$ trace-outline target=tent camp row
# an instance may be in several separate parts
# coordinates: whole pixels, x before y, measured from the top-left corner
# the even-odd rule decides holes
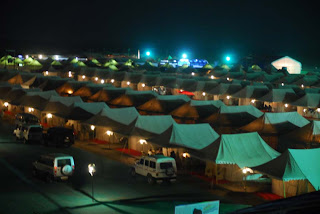
[[[287,147],[288,143],[279,143],[279,137],[304,126],[310,122],[296,112],[270,113],[263,113],[252,105],[232,106],[226,106],[222,101],[218,100],[203,101],[199,100],[191,100],[187,95],[170,95],[160,96],[152,91],[135,91],[128,88],[104,88],[92,96],[96,98],[95,102],[89,103],[85,103],[80,96],[76,96],[60,97],[56,90],[41,91],[37,88],[31,89],[25,89],[15,85],[4,83],[0,88],[0,98],[3,102],[7,102],[15,106],[25,106],[28,112],[31,107],[35,114],[40,118],[45,117],[39,112],[46,113],[50,113],[65,119],[70,119],[77,120],[77,116],[72,109],[78,104],[72,105],[70,104],[83,102],[87,109],[95,107],[99,109],[98,106],[107,103],[109,107],[132,107],[137,106],[136,109],[141,115],[166,115],[170,114],[177,122],[190,124],[199,123],[209,123],[220,134],[228,134],[241,132],[243,131],[248,132],[257,131],[273,148],[283,150],[288,147],[295,148],[294,143]],[[94,114],[78,114],[78,120],[82,120]],[[75,114],[70,116],[70,112]],[[60,124],[64,121],[60,119]],[[8,109],[11,110],[11,105]],[[317,144],[312,144],[313,147]]]
[[[319,90],[315,88],[303,88],[291,85],[280,86],[279,88],[270,88],[265,85],[243,85],[234,81],[226,83],[215,81],[198,81],[190,79],[177,79],[173,77],[162,77],[162,86],[153,85],[148,88],[147,84],[139,82],[141,91],[147,91],[152,89],[159,90],[155,87],[163,87],[165,93],[182,94],[187,90],[193,95],[195,99],[206,100],[220,100],[229,105],[253,105],[263,110],[269,110],[277,112],[292,111],[297,111],[302,115],[308,117],[318,118],[319,114],[315,110],[320,107],[320,97],[312,94],[319,94]],[[66,78],[52,77],[42,76],[38,74],[29,73],[5,72],[0,72],[1,80],[13,84],[19,84],[26,88],[40,88],[43,90],[56,90],[59,94],[64,96],[69,95],[81,96],[83,100],[102,101],[106,102],[110,101],[110,97],[106,97],[105,89],[115,88],[113,84],[96,84],[89,81],[77,81]],[[133,84],[129,81],[121,81],[124,83],[123,88],[125,87],[129,89]],[[115,105],[122,105],[119,102]],[[270,109],[265,107],[270,105]],[[100,95],[105,97],[101,99]]]
[[[223,179],[234,181],[241,181],[245,178],[241,170],[245,167],[253,168],[267,163],[281,155],[273,149],[253,130],[246,130],[250,133],[226,134],[218,134],[208,123],[200,124],[177,124],[170,115],[140,115],[135,107],[115,108],[110,108],[104,102],[88,103],[82,101],[80,97],[76,96],[72,97],[62,97],[58,95],[56,91],[30,91],[27,89],[22,89],[28,91],[20,97],[19,105],[23,105],[28,112],[30,108],[35,108],[30,112],[35,114],[36,108],[42,114],[52,114],[58,118],[61,118],[61,124],[66,123],[65,119],[74,124],[75,130],[80,123],[95,127],[96,137],[107,140],[107,131],[111,131],[120,135],[124,135],[129,137],[128,147],[132,149],[145,152],[151,147],[157,147],[166,148],[167,151],[171,149],[176,149],[180,155],[185,152],[189,152],[193,156],[203,160],[216,164],[216,171],[223,175]],[[243,108],[246,106],[227,106],[221,105],[220,108],[221,113],[230,114],[237,112],[234,108],[242,108],[259,118],[253,121],[259,125],[252,125],[260,130],[269,130],[272,132],[277,128],[282,130],[286,120],[287,121],[288,129],[292,130],[292,124],[300,127],[308,124],[307,120],[301,120],[300,115],[295,112],[285,113],[263,113],[258,110],[254,110],[254,106]],[[301,179],[310,181],[311,184],[310,191],[317,188],[311,182],[312,178],[305,177]],[[282,178],[277,177],[278,181],[274,181],[275,193],[280,190],[276,187]],[[291,189],[287,187],[286,194],[290,195],[293,188],[291,184]],[[302,184],[294,184],[295,191],[300,188]],[[141,139],[147,140],[147,145],[139,143]],[[263,169],[259,168],[259,172],[264,173]],[[264,172],[269,175],[274,176],[272,173]],[[47,121],[53,119],[45,117]],[[255,179],[260,179],[259,174]],[[280,114],[287,114],[281,117]],[[264,126],[259,124],[263,122]],[[312,167],[311,171],[314,172]]]

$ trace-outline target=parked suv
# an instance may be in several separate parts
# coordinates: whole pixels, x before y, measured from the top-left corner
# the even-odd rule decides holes
[[[163,155],[152,155],[150,156],[144,156],[139,159],[133,166],[131,169],[131,175],[134,176],[137,174],[148,177],[147,178],[148,184],[152,184],[156,181],[165,181],[169,182],[176,181],[177,173],[176,163],[174,158],[165,156]]]
[[[67,154],[59,153],[51,153],[53,154],[42,155],[37,161],[33,162],[33,170],[32,172],[34,176],[43,176],[46,180],[47,182],[51,182],[54,180],[66,180],[71,176],[73,175],[75,169],[75,165],[73,157]]]
[[[70,147],[73,143],[74,145],[74,134],[72,129],[63,127],[53,127],[48,129],[46,134],[44,134],[44,144],[47,145],[54,145],[59,146]]]
[[[17,140],[23,140],[24,143],[28,143],[33,142],[42,143],[43,139],[43,129],[41,125],[16,125],[16,127],[13,133],[16,137]]]

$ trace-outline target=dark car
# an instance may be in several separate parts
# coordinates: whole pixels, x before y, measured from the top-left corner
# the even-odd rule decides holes
[[[74,133],[72,129],[63,127],[53,127],[48,129],[46,134],[44,134],[44,144],[47,145],[53,145],[57,146],[70,147],[73,143],[74,145]]]

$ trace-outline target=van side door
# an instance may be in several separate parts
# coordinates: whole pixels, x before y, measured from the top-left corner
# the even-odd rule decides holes
[[[142,175],[143,175],[144,162],[144,158],[142,158],[138,161],[140,162],[137,162],[135,169],[136,173]]]

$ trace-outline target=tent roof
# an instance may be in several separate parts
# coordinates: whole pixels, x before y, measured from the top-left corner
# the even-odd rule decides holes
[[[104,108],[96,115],[95,115],[89,119],[84,123],[86,123],[109,128],[113,131],[116,132],[123,134],[130,134],[131,130],[134,125],[135,121],[139,115],[139,114],[134,107],[128,107],[126,108],[118,108],[114,109],[108,108]]]
[[[255,99],[263,96],[269,92],[269,88],[267,86],[263,85],[249,85],[239,91],[233,94],[232,93],[232,97],[241,98],[255,98]]]
[[[245,112],[252,115],[253,116],[257,118],[263,115],[263,114],[260,110],[255,107],[251,105],[235,106],[230,106],[222,105],[220,109],[220,114],[233,114]]]
[[[217,139],[219,138],[219,134],[218,134],[213,130],[209,124],[174,124],[170,139],[170,144],[174,144],[179,146],[182,147],[189,148],[197,150],[204,149],[202,148],[206,147],[212,143]]]
[[[103,102],[95,102],[91,103],[81,102],[76,102],[70,107],[70,111],[68,115],[68,118],[74,120],[86,120],[93,116],[94,115],[98,114],[101,110],[109,107]]]
[[[308,124],[310,122],[309,121],[296,112],[283,112],[279,113],[266,113],[261,117],[253,121],[247,125],[242,127],[241,129],[250,132],[254,131],[258,131],[262,133],[274,133],[283,134],[293,130],[296,128],[302,127]]]
[[[280,89],[273,89],[268,92],[270,93],[268,93],[262,97],[258,98],[257,99],[261,101],[272,102],[291,102],[297,99],[298,98],[293,89],[289,88],[282,88]]]
[[[316,108],[320,107],[320,94],[314,93],[307,93],[302,97],[294,102],[290,103],[292,105],[296,106],[300,106],[312,108]]]
[[[294,180],[308,179],[315,189],[318,190],[320,189],[320,165],[314,163],[319,163],[320,159],[320,148],[316,149],[289,149],[283,153],[277,158],[264,164],[254,167],[253,170],[254,170],[285,181]]]
[[[257,132],[251,132],[253,133],[231,134],[225,134],[221,135],[220,139],[215,142],[211,145],[203,149],[197,156],[203,154],[202,158],[214,161],[218,164],[237,164],[240,168],[257,166],[267,162],[279,156],[281,154],[274,150],[261,138]]]
[[[143,116],[139,115],[137,120],[136,121],[133,132],[131,133],[134,135],[138,135],[144,137],[150,137],[152,133],[153,134],[158,134],[158,135],[162,133],[172,126],[175,122],[170,115],[161,115],[153,116],[149,115],[147,116]]]

